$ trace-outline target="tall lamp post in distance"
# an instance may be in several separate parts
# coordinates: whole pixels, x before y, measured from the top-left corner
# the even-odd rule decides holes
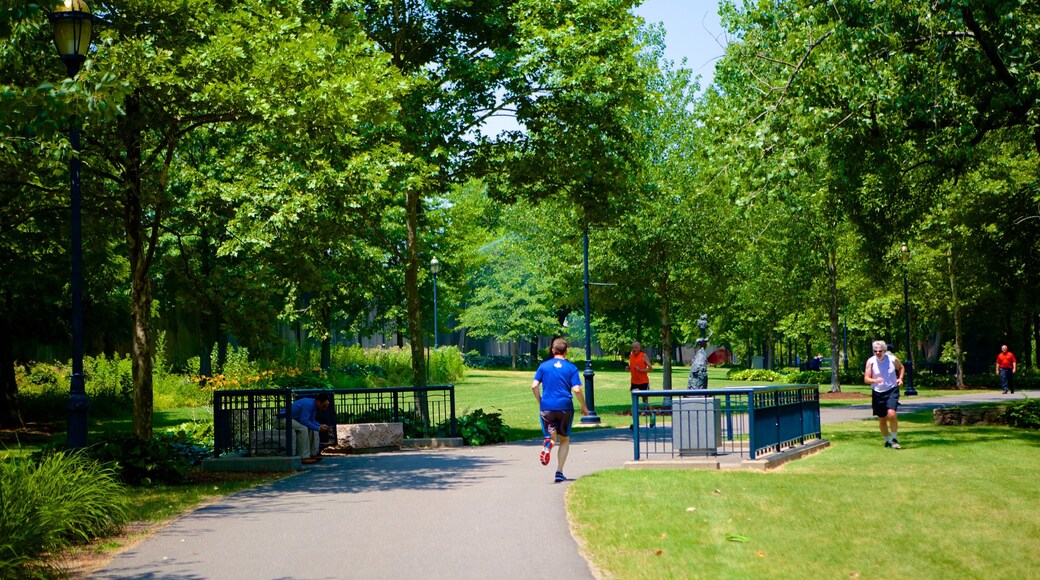
[[[437,275],[439,271],[440,264],[436,257],[433,257],[430,262],[430,269],[433,279],[433,311],[434,315],[433,322],[434,348],[438,348],[438,327],[437,304]]]
[[[77,122],[74,117],[70,123],[70,145],[72,149],[69,162],[71,189],[71,263],[72,275],[71,288],[72,324],[72,374],[70,378],[70,393],[67,405],[68,415],[68,447],[81,448],[87,445],[89,399],[85,391],[85,380],[83,370],[84,338],[82,304],[82,252],[79,132]],[[93,17],[88,5],[82,0],[65,0],[48,14],[53,27],[55,47],[66,66],[68,78],[75,78],[91,45],[92,21]]]
[[[903,287],[906,342],[906,360],[904,364],[906,368],[906,377],[904,394],[907,396],[913,396],[918,394],[913,385],[913,365],[911,353],[911,348],[910,319],[908,297],[908,275],[907,271],[908,267],[909,251],[908,245],[904,243],[900,248],[903,271]]]
[[[589,250],[588,227],[586,226],[583,237],[583,262],[584,274],[583,278],[584,292],[585,343],[586,360],[583,375],[585,379],[586,399],[589,414],[580,418],[580,422],[584,424],[596,425],[600,424],[600,419],[596,413],[595,408],[594,385],[594,372],[592,367],[591,354],[590,296],[589,291],[590,286],[589,275]]]

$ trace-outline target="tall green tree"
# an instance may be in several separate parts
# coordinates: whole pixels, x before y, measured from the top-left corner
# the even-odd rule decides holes
[[[160,233],[169,210],[180,202],[171,185],[171,172],[186,137],[201,128],[240,123],[264,132],[277,132],[285,141],[304,140],[335,132],[349,136],[354,128],[379,121],[387,110],[398,82],[383,56],[372,50],[354,21],[345,15],[329,21],[307,11],[307,5],[291,1],[272,3],[249,2],[228,6],[217,3],[159,4],[127,0],[101,3],[96,9],[105,21],[95,45],[94,61],[115,71],[129,88],[120,117],[111,124],[88,118],[83,133],[92,136],[84,154],[93,176],[104,181],[104,187],[121,211],[130,268],[135,435],[144,439],[151,436],[152,394],[152,274]],[[291,220],[298,205],[285,202],[271,220]],[[251,190],[252,199],[262,199],[269,192]],[[88,66],[82,77],[91,83],[94,69]],[[298,173],[278,183],[284,188]]]

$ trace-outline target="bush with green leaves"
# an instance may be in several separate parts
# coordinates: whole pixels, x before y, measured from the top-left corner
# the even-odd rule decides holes
[[[149,440],[141,440],[132,435],[120,435],[106,436],[96,443],[86,448],[85,453],[100,462],[113,464],[120,479],[126,484],[136,486],[148,486],[154,484],[177,484],[184,483],[191,467],[200,463],[203,459],[212,455],[212,449],[194,439],[191,434],[184,431],[160,434]]]
[[[81,453],[54,453],[40,458],[38,462],[26,460],[0,460],[0,577],[7,578],[35,576],[52,577],[51,571],[39,569],[36,563],[40,557],[76,542],[85,542],[109,533],[127,522],[128,514],[125,494],[112,469],[90,459]]]
[[[476,409],[456,419],[457,429],[458,434],[466,445],[477,446],[505,442],[510,428],[504,422],[500,412],[487,413],[482,409]]]
[[[776,382],[780,380],[781,374],[775,371],[764,369],[731,369],[726,376],[727,380],[761,382]]]
[[[1027,398],[1023,400],[1014,402],[1006,406],[1005,415],[1008,424],[1015,427],[1033,429],[1040,429],[1040,399],[1031,399]]]
[[[296,375],[286,375],[275,378],[273,382],[276,387],[295,390],[326,389],[332,388],[332,384],[320,373],[307,372]]]
[[[831,380],[831,371],[796,371],[782,375],[780,381],[786,384],[830,384]]]

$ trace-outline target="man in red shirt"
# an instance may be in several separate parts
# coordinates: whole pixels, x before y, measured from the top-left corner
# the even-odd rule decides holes
[[[652,365],[648,356],[641,348],[641,343],[637,341],[631,344],[631,351],[629,359],[629,363],[626,368],[630,371],[630,391],[643,390],[648,390],[650,382],[648,374],[652,369]],[[644,404],[648,402],[648,397],[642,398]]]
[[[1005,394],[1009,393],[1014,394],[1013,375],[1017,369],[1017,362],[1014,355],[1008,349],[1007,345],[1002,345],[1001,350],[996,359],[996,371],[1001,380],[1002,392]]]

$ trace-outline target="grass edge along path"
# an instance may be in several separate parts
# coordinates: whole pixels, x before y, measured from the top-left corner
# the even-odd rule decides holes
[[[1021,578],[1033,576],[1040,567],[1036,538],[1040,537],[1040,513],[1035,508],[1035,479],[1040,470],[1040,433],[999,426],[943,427],[932,425],[930,411],[901,417],[903,450],[884,449],[874,420],[826,425],[824,436],[833,443],[830,449],[771,472],[668,470],[611,470],[579,478],[567,491],[568,520],[586,558],[603,578],[714,578],[725,577],[834,578]]]
[[[44,563],[60,570],[69,578],[85,578],[102,568],[118,555],[150,537],[177,519],[218,501],[227,496],[281,479],[295,475],[300,472],[275,472],[265,473],[243,472],[204,472],[198,471],[193,474],[193,482],[181,485],[159,485],[148,487],[126,487],[130,505],[131,523],[117,534],[95,539],[87,544],[75,544]]]

